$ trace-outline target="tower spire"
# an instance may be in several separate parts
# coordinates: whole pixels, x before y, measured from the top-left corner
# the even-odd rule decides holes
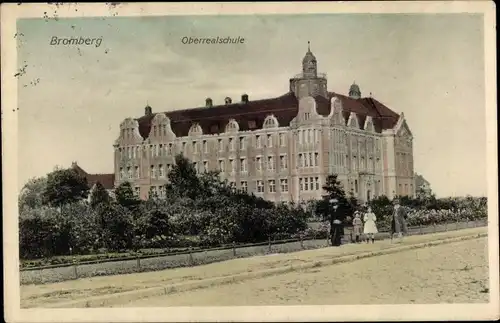
[[[310,41],[308,41],[308,52],[310,52]]]

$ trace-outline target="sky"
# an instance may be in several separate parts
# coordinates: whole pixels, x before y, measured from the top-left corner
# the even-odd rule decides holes
[[[215,104],[222,103],[227,95],[238,101],[243,93],[247,93],[250,100],[280,96],[288,91],[288,79],[301,71],[301,62],[310,40],[311,49],[318,61],[318,71],[328,74],[328,90],[346,94],[354,80],[360,87],[363,96],[371,95],[398,113],[403,112],[414,137],[414,170],[427,179],[438,196],[487,195],[486,166],[485,93],[483,22],[482,15],[457,14],[308,14],[302,15],[177,16],[149,17],[113,17],[42,19],[18,19],[18,66],[26,66],[25,73],[18,78],[19,136],[19,190],[29,178],[45,175],[57,166],[69,167],[74,160],[89,173],[113,173],[113,143],[119,135],[119,125],[125,118],[142,116],[147,103],[157,112],[203,106],[207,97],[211,97]],[[182,37],[218,37],[243,37],[244,44],[182,44]],[[100,46],[49,45],[53,36],[66,37],[103,38]]]

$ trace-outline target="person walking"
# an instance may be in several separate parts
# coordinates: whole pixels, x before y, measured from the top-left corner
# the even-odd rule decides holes
[[[353,225],[353,233],[355,237],[355,242],[357,243],[361,242],[361,235],[363,231],[363,222],[361,219],[361,215],[359,211],[356,211],[354,215],[354,218],[352,223]]]
[[[375,235],[378,231],[376,224],[376,220],[377,220],[376,216],[372,211],[371,207],[368,207],[367,213],[364,216],[364,234],[366,235],[367,243],[369,243],[371,238],[372,243],[374,243],[374,239]]]
[[[399,201],[398,199],[394,199],[393,203],[394,205],[394,209],[392,218],[391,231],[391,244],[393,241],[394,235],[397,234],[399,239],[399,242],[402,242],[403,238],[403,234],[406,234],[408,230],[407,231],[407,226],[406,222],[407,214],[404,208],[400,206]]]

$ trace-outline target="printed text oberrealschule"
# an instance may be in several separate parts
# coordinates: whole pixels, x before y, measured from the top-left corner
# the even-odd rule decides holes
[[[180,41],[184,44],[243,44],[245,40],[243,37],[222,37],[216,36],[218,37],[208,37],[204,38],[194,37],[183,37]]]

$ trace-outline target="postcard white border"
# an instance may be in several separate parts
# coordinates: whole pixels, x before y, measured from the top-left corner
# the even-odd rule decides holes
[[[43,4],[1,4],[1,39],[2,149],[4,278],[5,318],[7,322],[103,322],[210,321],[298,321],[411,320],[451,320],[498,319],[499,307],[498,210],[497,196],[498,188],[496,180],[498,176],[497,159],[496,71],[495,4],[491,1],[483,1],[375,2],[346,2],[244,3],[124,3],[116,5],[98,4],[62,4],[58,6]],[[333,13],[484,13],[485,70],[487,145],[487,166],[488,182],[489,230],[490,304],[402,305],[274,306],[270,307],[200,307],[89,309],[20,309],[19,280],[17,201],[17,80],[13,77],[17,68],[16,42],[13,36],[16,31],[16,19],[33,17],[42,18],[44,11],[50,16],[56,8],[58,17],[135,16],[240,14],[298,14]]]

